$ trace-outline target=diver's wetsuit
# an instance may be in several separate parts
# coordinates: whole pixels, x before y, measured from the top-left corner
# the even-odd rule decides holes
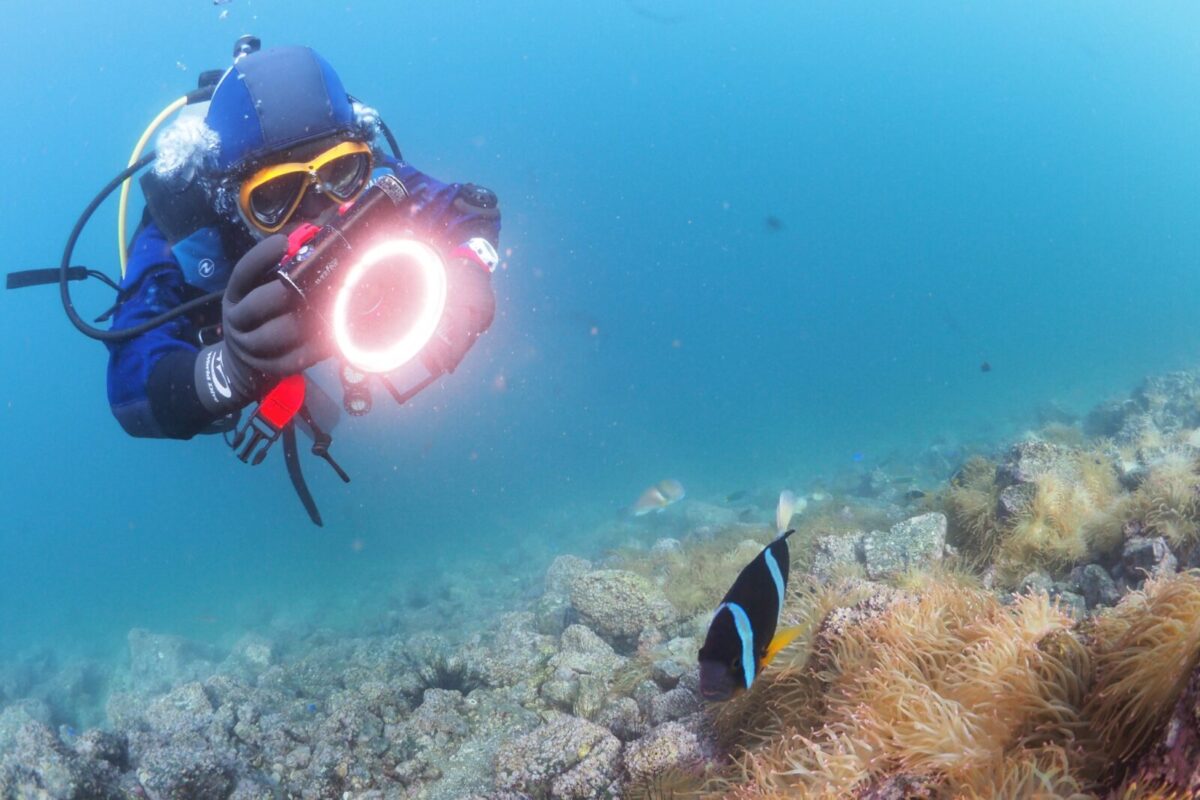
[[[193,370],[202,330],[220,321],[220,305],[214,303],[206,314],[177,318],[130,340],[109,344],[108,397],[114,415],[130,436],[186,439],[206,430],[226,429],[198,402]],[[416,201],[415,228],[446,257],[458,245],[473,237],[482,237],[497,247],[500,223],[493,195],[470,184],[444,184],[403,163],[385,160],[382,165],[393,171]],[[112,329],[126,329],[205,293],[187,282],[183,270],[158,226],[146,215],[133,241]]]

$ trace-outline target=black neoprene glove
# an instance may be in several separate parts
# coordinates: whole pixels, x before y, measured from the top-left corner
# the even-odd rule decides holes
[[[486,268],[466,258],[451,258],[446,263],[447,283],[447,300],[442,319],[432,339],[420,355],[423,363],[432,374],[452,373],[478,338],[492,323],[495,311],[495,298],[491,285],[491,275]]]
[[[286,253],[288,239],[280,233],[256,243],[235,265],[222,300],[223,341],[199,351],[195,367],[195,388],[202,404],[213,414],[223,414],[242,407],[259,396],[263,390],[277,379],[303,371],[328,357],[331,351],[329,336],[317,319],[287,287],[272,274]]]

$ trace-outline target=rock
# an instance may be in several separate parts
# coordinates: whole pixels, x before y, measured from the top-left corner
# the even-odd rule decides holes
[[[543,682],[539,689],[539,694],[544,701],[551,706],[563,711],[570,711],[573,707],[579,691],[578,677],[576,673],[566,668],[558,668],[553,671],[548,679]]]
[[[1194,374],[1187,372],[1178,371],[1145,378],[1140,386],[1133,392],[1132,401],[1148,414],[1159,429],[1168,432],[1200,425],[1200,387]]]
[[[252,633],[247,633],[238,640],[222,666],[235,670],[239,670],[248,675],[256,675],[266,670],[276,662],[277,658],[276,646],[272,640],[260,635]]]
[[[577,577],[591,571],[592,565],[590,561],[570,555],[561,555],[556,557],[547,570],[545,577],[545,593],[565,598],[569,596],[571,582]]]
[[[568,799],[619,798],[618,771],[621,743],[610,731],[588,721],[567,716],[558,716],[529,733],[501,745],[495,756],[495,787],[501,791],[516,792],[532,798]]]
[[[644,715],[648,716],[653,700],[662,694],[660,687],[652,680],[643,680],[636,685],[631,695]]]
[[[627,659],[617,654],[610,645],[585,626],[572,624],[563,633],[560,651],[549,659],[551,675],[541,686],[541,695],[546,701],[559,708],[590,719],[598,712],[606,700],[609,686],[616,672],[625,666]]]
[[[466,689],[472,688],[476,685],[494,686],[512,686],[523,681],[532,681],[538,685],[544,676],[544,667],[555,649],[553,639],[536,631],[536,622],[532,613],[515,612],[502,615],[498,623],[490,628],[486,634],[476,634],[459,653]]]
[[[570,600],[583,622],[611,643],[627,645],[645,628],[665,626],[675,620],[677,614],[662,590],[635,573],[618,570],[599,570],[577,576],[571,583]]]
[[[632,782],[646,780],[668,769],[685,768],[698,762],[703,758],[701,743],[693,732],[678,722],[669,722],[656,728],[642,738],[629,744],[625,754],[625,768]]]
[[[199,683],[193,682],[181,686],[151,701],[145,708],[142,718],[152,730],[170,735],[207,726],[215,709],[203,686]]]
[[[73,745],[77,754],[86,759],[105,761],[122,770],[127,764],[127,743],[124,737],[112,732],[93,729],[85,732],[77,738]]]
[[[1115,438],[1127,416],[1139,410],[1136,403],[1130,399],[1107,401],[1096,406],[1085,416],[1083,423],[1083,429],[1085,434],[1090,437],[1096,438],[1100,437]]]
[[[1036,495],[1036,487],[1032,484],[1016,484],[1005,488],[1000,491],[997,502],[997,515],[1000,520],[1007,522],[1025,511]]]
[[[43,800],[114,800],[123,797],[119,790],[119,775],[115,766],[105,761],[95,761],[81,757],[66,747],[45,724],[29,719],[11,734],[5,746],[0,749],[0,798],[36,798]]]
[[[51,712],[48,706],[42,701],[30,699],[25,699],[14,702],[0,711],[0,754],[12,748],[17,734],[29,723],[37,723],[48,727],[51,721]]]
[[[462,692],[430,688],[426,690],[423,703],[414,711],[411,721],[411,726],[418,735],[427,738],[431,744],[441,747],[451,740],[461,739],[469,733],[469,726],[463,715],[463,697]]]
[[[868,578],[874,580],[891,577],[914,567],[919,567],[940,561],[944,552],[947,524],[945,515],[935,512],[911,518],[893,525],[887,533],[875,531],[863,536],[862,555]]]
[[[648,729],[637,703],[632,697],[620,697],[608,704],[596,717],[596,722],[607,728],[623,742],[628,742],[644,734]]]
[[[810,572],[821,581],[828,581],[836,574],[856,565],[860,562],[862,541],[865,534],[860,531],[848,534],[821,535],[814,539],[812,551],[813,555]]]
[[[1087,616],[1088,608],[1085,598],[1081,595],[1073,592],[1059,591],[1054,594],[1053,598],[1065,612],[1069,614],[1073,619],[1078,620],[1082,619]]]
[[[240,778],[229,800],[274,800],[278,796],[276,790],[271,784],[255,778],[245,776]]]
[[[673,638],[655,651],[656,657],[652,664],[651,677],[665,689],[673,689],[687,672],[697,670],[697,654],[699,645],[696,639],[689,636]],[[710,615],[706,614],[706,624]]]
[[[1115,583],[1107,571],[1100,564],[1089,564],[1073,568],[1071,575],[1071,582],[1077,587],[1078,591],[1084,598],[1087,608],[1093,609],[1099,606],[1114,606],[1121,597]]]
[[[628,663],[628,659],[617,654],[613,648],[586,626],[576,624],[568,627],[562,635],[559,652],[550,658],[550,665],[555,668],[564,667],[577,673],[597,675],[609,681],[614,674]]]
[[[572,713],[576,716],[591,720],[601,709],[607,698],[607,683],[599,676],[588,674],[581,674],[578,678],[578,689],[572,707]]]
[[[142,755],[136,770],[136,775],[150,800],[223,800],[231,794],[235,786],[235,777],[232,767],[224,763],[209,749],[182,743],[169,743],[149,750]]]
[[[1138,461],[1125,458],[1117,458],[1114,463],[1114,468],[1121,486],[1128,491],[1136,491],[1150,475],[1150,471],[1147,466]]]
[[[702,706],[699,696],[687,688],[680,686],[650,699],[648,717],[651,724],[656,725],[680,719],[698,711]]]
[[[1128,539],[1125,543],[1122,555],[1122,566],[1124,578],[1133,586],[1139,586],[1148,577],[1158,577],[1176,572],[1177,560],[1163,537],[1150,538],[1135,536]]]
[[[1034,439],[1016,443],[1009,450],[997,470],[997,482],[1003,486],[1034,483],[1040,478],[1050,475],[1068,482],[1077,482],[1080,478],[1077,452],[1069,446]]]
[[[1155,448],[1148,452],[1144,445],[1152,442],[1165,441],[1162,433],[1149,414],[1141,413],[1131,413],[1123,419],[1113,440],[1117,446],[1137,448],[1138,457],[1148,457],[1153,458],[1161,455],[1161,448]]]
[[[130,658],[130,675],[133,690],[140,693],[159,693],[186,682],[203,680],[215,671],[215,653],[211,648],[176,636],[154,633],[138,628],[130,630],[127,638]]]
[[[423,632],[410,637],[405,644],[405,652],[409,667],[423,687],[461,687],[463,683],[464,666],[460,657],[443,637],[429,632]]]
[[[569,600],[566,596],[555,594],[544,594],[534,602],[533,611],[536,631],[544,635],[557,636],[570,624],[574,616],[574,611],[570,604]]]
[[[1018,585],[1018,594],[1025,594],[1042,593],[1048,595],[1052,594],[1054,588],[1052,579],[1046,573],[1039,571],[1033,571],[1028,574],[1022,579]]]
[[[675,687],[680,679],[691,667],[685,662],[667,658],[655,661],[652,666],[651,677],[661,686],[665,689],[670,689]]]

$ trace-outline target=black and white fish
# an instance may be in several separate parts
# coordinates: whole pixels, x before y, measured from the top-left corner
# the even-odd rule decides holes
[[[781,533],[741,571],[715,612],[699,655],[701,694],[709,701],[727,700],[740,690],[749,689],[754,680],[776,655],[801,632],[798,626],[777,631],[778,620],[786,592],[790,559],[787,538],[795,531],[790,529]]]

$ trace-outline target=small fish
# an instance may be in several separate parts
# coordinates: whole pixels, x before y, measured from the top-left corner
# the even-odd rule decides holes
[[[852,461],[856,463],[860,463],[864,460],[865,456],[862,452],[854,452],[851,457]]]
[[[925,498],[927,493],[919,489],[911,489],[904,493],[904,498],[909,501],[914,501]]]
[[[776,529],[777,535],[788,529],[792,517],[797,513],[802,513],[807,505],[807,500],[801,497],[797,497],[793,491],[785,490],[780,493],[777,506],[776,517]]]
[[[749,494],[748,490],[742,489],[733,492],[727,495],[725,499],[727,503],[733,503],[745,499]]]
[[[769,215],[765,217],[764,222],[768,230],[772,232],[778,232],[784,229],[784,224],[781,219],[773,215]]]
[[[786,591],[790,559],[787,538],[795,531],[787,530],[779,535],[741,571],[714,614],[703,645],[698,653],[701,695],[711,701],[727,700],[737,691],[750,688],[754,680],[776,655],[800,633],[800,627],[792,627],[776,632],[780,612]]]
[[[679,481],[672,479],[666,479],[645,490],[634,504],[631,510],[634,516],[642,516],[651,512],[660,511],[684,498],[685,494],[685,489]]]
[[[992,372],[992,367],[989,361],[983,361],[980,366],[981,372],[985,373]]]

